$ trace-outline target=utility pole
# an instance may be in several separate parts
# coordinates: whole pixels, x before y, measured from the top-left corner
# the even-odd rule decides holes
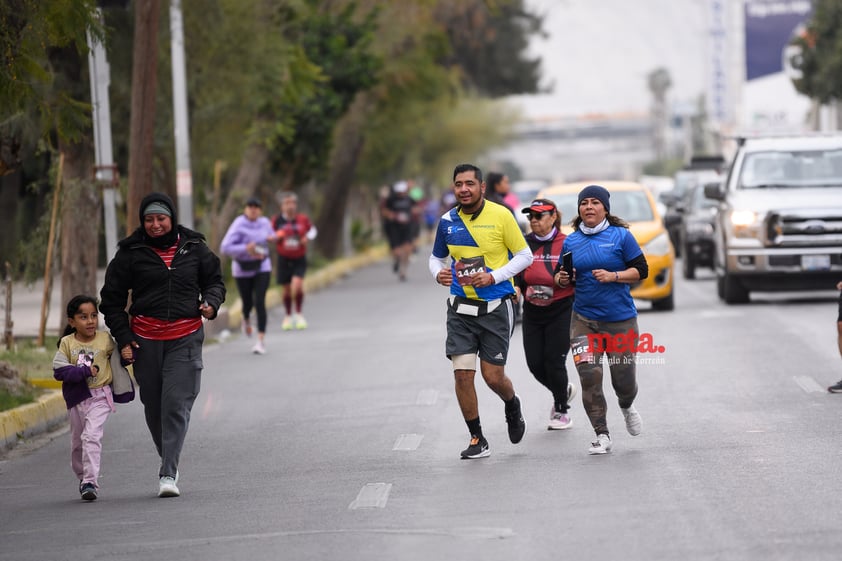
[[[87,39],[89,50],[89,62],[93,116],[95,159],[95,178],[103,187],[103,203],[106,261],[110,261],[116,252],[117,246],[116,189],[119,179],[113,159],[110,112],[109,88],[110,82],[110,68],[103,43],[92,36],[88,30]],[[101,11],[97,10],[99,20],[102,16]]]
[[[185,64],[183,23],[181,7],[181,0],[170,0],[171,48],[174,114],[177,176],[176,180],[178,203],[179,222],[189,228],[193,229],[193,214],[192,175],[190,161],[188,116],[187,109],[186,75]]]

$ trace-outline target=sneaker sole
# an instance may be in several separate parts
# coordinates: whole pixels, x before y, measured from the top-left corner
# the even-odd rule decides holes
[[[490,449],[488,449],[476,455],[461,455],[461,459],[479,459],[483,458],[488,457],[491,455]]]
[[[571,428],[573,424],[572,420],[571,422],[566,425],[562,426],[558,426],[550,425],[547,426],[547,430],[551,431],[556,430],[567,430]]]
[[[605,449],[595,450],[589,449],[589,455],[604,455],[610,453],[610,449]]]
[[[84,500],[89,501],[93,501],[97,499],[97,495],[96,492],[91,491],[87,491],[83,493],[82,492],[81,498]]]
[[[163,489],[158,491],[158,497],[161,498],[179,497],[181,493],[177,490],[171,489]]]

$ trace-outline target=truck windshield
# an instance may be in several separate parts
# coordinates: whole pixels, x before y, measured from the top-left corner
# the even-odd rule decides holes
[[[794,151],[760,152],[747,154],[741,170],[739,188],[780,188],[842,186],[842,150],[830,150],[826,151]]]

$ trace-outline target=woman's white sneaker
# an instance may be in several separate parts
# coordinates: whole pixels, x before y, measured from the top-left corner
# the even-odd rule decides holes
[[[611,440],[608,434],[598,434],[596,440],[591,443],[589,450],[589,454],[594,455],[598,455],[605,454],[611,451],[612,445]]]
[[[642,428],[642,420],[640,415],[632,405],[628,408],[620,408],[624,416],[627,430],[630,435],[635,436],[640,435]]]

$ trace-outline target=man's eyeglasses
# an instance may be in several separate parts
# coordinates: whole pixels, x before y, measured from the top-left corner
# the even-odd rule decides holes
[[[527,213],[527,215],[530,220],[537,219],[539,220],[543,218],[543,217],[551,214],[551,211],[542,211],[540,212],[533,212]]]

